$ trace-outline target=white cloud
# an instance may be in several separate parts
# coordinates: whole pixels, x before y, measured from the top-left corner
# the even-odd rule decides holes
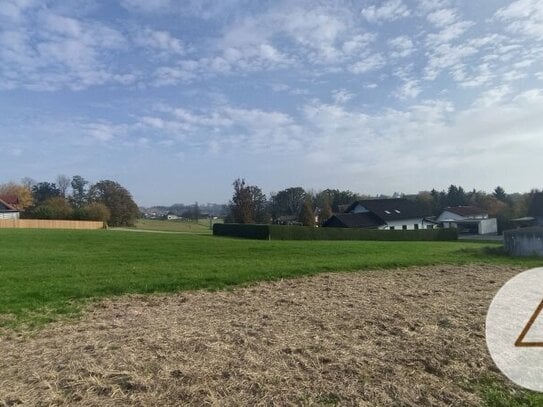
[[[452,24],[456,21],[457,17],[455,10],[451,9],[439,9],[434,11],[433,11],[427,15],[427,20],[438,28],[442,28]]]
[[[418,0],[418,8],[424,13],[426,13],[434,11],[439,9],[443,9],[449,6],[450,1],[448,0]]]
[[[184,55],[184,46],[181,40],[176,38],[166,31],[153,30],[149,28],[145,28],[136,32],[134,40],[135,43],[140,46],[159,51],[169,56],[172,55]]]
[[[396,94],[399,98],[403,99],[410,98],[416,98],[422,91],[419,81],[414,79],[412,79],[403,83],[403,85],[397,90]]]
[[[472,46],[466,45],[453,46],[449,44],[442,44],[434,49],[429,56],[428,64],[425,69],[425,79],[433,80],[445,69],[461,65],[462,61],[466,58],[475,54],[479,51]]]
[[[498,10],[495,14],[495,18],[508,23],[507,27],[509,31],[540,40],[543,39],[543,0],[518,0]]]
[[[165,12],[169,9],[172,4],[171,0],[121,0],[122,6],[129,10],[132,10],[140,12],[147,12],[145,13],[154,12]]]
[[[337,89],[339,90],[334,90],[332,93],[332,97],[336,104],[343,104],[347,102],[352,99],[355,95],[354,93],[350,92],[345,89]]]
[[[380,54],[371,54],[363,59],[349,66],[348,69],[351,72],[355,74],[361,74],[365,73],[382,68],[385,65],[386,61]]]
[[[414,191],[422,185],[444,187],[453,182],[471,187],[484,188],[504,184],[518,187],[518,179],[526,169],[517,159],[520,154],[532,164],[543,149],[543,139],[539,136],[543,123],[543,92],[536,90],[524,93],[513,99],[509,97],[508,88],[488,91],[487,99],[465,110],[456,111],[451,103],[445,100],[428,101],[410,106],[404,110],[388,109],[369,115],[361,109],[349,110],[339,105],[312,104],[305,107],[305,119],[312,130],[312,148],[308,152],[308,164],[318,167],[319,162],[325,162],[332,168],[336,168],[347,185],[357,185],[355,180],[364,174],[364,187],[371,191],[382,191],[384,179],[389,190]],[[511,161],[519,164],[505,169],[502,163]],[[478,174],[474,180],[473,174]]]
[[[377,6],[373,5],[366,8],[362,9],[360,13],[364,18],[370,22],[388,21],[392,21],[409,16],[410,15],[410,11],[406,5],[400,0],[389,0]]]
[[[414,46],[412,41],[409,37],[405,36],[399,36],[388,40],[388,45],[394,50],[389,54],[394,58],[402,58],[406,57],[410,55],[414,52]]]
[[[102,23],[61,16],[46,10],[39,10],[30,16],[21,14],[17,23],[12,30],[0,32],[0,62],[3,68],[0,73],[4,88],[12,88],[23,87],[34,90],[56,90],[62,88],[83,89],[89,86],[107,83],[126,83],[133,82],[134,73],[122,72],[115,72],[109,69],[106,62],[110,57],[110,52],[122,52],[128,44],[122,33]]]
[[[159,112],[164,116],[146,116],[139,121],[139,125],[165,131],[178,141],[185,143],[187,148],[193,148],[203,152],[217,153],[223,151],[228,152],[239,147],[243,147],[245,151],[261,152],[268,151],[287,151],[291,149],[297,149],[301,147],[300,140],[302,133],[301,127],[287,114],[275,111],[266,111],[259,109],[245,109],[226,105],[202,111],[195,111],[184,108],[164,108]],[[179,138],[180,133],[183,137]]]
[[[85,126],[87,135],[98,141],[103,142],[107,142],[111,141],[118,136],[126,132],[123,125],[116,125],[101,123],[90,123]]]
[[[487,90],[481,93],[478,97],[473,103],[473,108],[487,108],[493,106],[499,105],[504,101],[505,97],[511,95],[512,91],[511,87],[508,85],[501,85],[501,86]]]
[[[369,44],[375,40],[376,36],[375,34],[367,33],[356,35],[344,42],[341,48],[343,52],[347,55],[353,55],[353,56],[367,48]]]
[[[440,32],[436,33],[432,33],[428,34],[427,38],[427,42],[430,47],[447,43],[457,39],[467,32],[468,29],[475,25],[474,23],[469,21],[459,21],[444,27]]]

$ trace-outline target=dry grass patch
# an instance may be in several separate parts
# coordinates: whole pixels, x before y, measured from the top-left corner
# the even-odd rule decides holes
[[[95,303],[80,321],[56,323],[30,336],[8,332],[0,338],[0,405],[151,405],[283,405],[287,404],[444,406],[457,405],[478,405],[482,402],[471,386],[482,376],[498,376],[486,350],[484,336],[484,318],[491,299],[502,284],[520,270],[502,266],[442,266],[353,273],[337,273],[266,283],[220,292],[196,292],[165,296],[130,296]]]

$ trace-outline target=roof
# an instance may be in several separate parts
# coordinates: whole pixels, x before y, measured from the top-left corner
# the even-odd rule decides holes
[[[1,199],[0,200],[0,211],[5,212],[17,212],[18,210],[14,207],[7,203]]]
[[[5,203],[13,207],[14,207],[19,203],[19,199],[17,195],[11,194],[3,194],[1,195],[0,196],[0,200],[1,200]]]
[[[327,220],[323,225],[324,227],[328,227],[369,228],[375,228],[385,224],[384,223],[383,220],[371,213],[344,213],[340,214],[336,214]]]
[[[532,199],[528,212],[528,216],[536,217],[543,216],[543,192],[538,192],[540,193],[534,193],[532,197]]]
[[[420,207],[414,202],[404,198],[398,198],[396,199],[374,199],[357,201],[350,205],[347,211],[348,212],[352,211],[357,205],[361,205],[385,221],[388,221],[417,218],[423,218],[425,215]]]
[[[487,215],[487,212],[482,209],[475,206],[458,206],[454,207],[450,207],[444,208],[444,211],[447,211],[456,214],[460,216],[468,216]]]
[[[343,213],[347,212],[347,208],[348,209],[350,205],[342,204],[341,204],[336,207],[338,207],[338,211],[339,213]]]

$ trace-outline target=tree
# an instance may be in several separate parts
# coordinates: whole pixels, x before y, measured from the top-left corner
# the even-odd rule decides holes
[[[27,187],[30,191],[34,185],[37,184],[37,181],[32,178],[28,177],[24,177],[21,181],[21,184]]]
[[[509,203],[508,200],[508,196],[505,191],[501,186],[497,186],[494,190],[492,194],[492,196],[493,196],[500,201],[505,203]]]
[[[434,214],[433,196],[431,192],[425,191],[420,191],[415,198],[415,201],[419,207],[423,212],[426,215]]]
[[[447,195],[447,205],[452,207],[457,206],[462,206],[467,204],[467,197],[464,190],[461,186],[450,185]]]
[[[244,179],[237,178],[233,183],[234,191],[232,199],[229,204],[230,210],[230,217],[233,222],[238,223],[254,223],[254,216],[255,204],[253,198],[253,194],[250,186],[247,185]]]
[[[501,201],[495,197],[491,195],[487,195],[480,201],[480,207],[486,210],[489,216],[497,218],[498,233],[500,233],[509,226],[509,221],[511,218],[511,209],[507,203]]]
[[[64,198],[66,198],[68,188],[69,188],[71,181],[69,177],[65,175],[59,174],[56,179],[59,191],[60,191],[60,196]]]
[[[292,187],[278,192],[277,194],[273,195],[271,199],[272,203],[272,214],[274,218],[284,215],[289,216],[298,216],[305,201],[307,195],[304,189],[300,187]]]
[[[111,226],[133,226],[139,214],[139,210],[131,195],[128,190],[123,187],[118,183],[110,180],[103,180],[91,186],[88,194],[89,202],[96,202],[104,204],[109,210],[111,214],[110,221],[107,223]]]
[[[16,208],[21,211],[29,207],[33,204],[32,192],[30,188],[23,184],[18,184],[11,182],[4,184],[0,185],[0,198],[7,200],[13,203]]]
[[[183,212],[182,213],[182,217],[198,221],[201,215],[201,212],[197,201],[196,203],[188,208],[190,209],[188,209]]]
[[[65,198],[58,196],[49,198],[43,202],[30,209],[25,215],[25,216],[29,218],[40,219],[45,219],[68,220],[73,218],[73,209],[69,203]]]
[[[319,213],[319,224],[321,225],[325,223],[332,215],[332,209],[328,199],[325,199],[322,205],[321,209]]]
[[[361,195],[348,190],[341,191],[337,189],[327,189],[317,193],[315,196],[315,205],[318,207],[323,207],[325,200],[327,200],[333,211],[339,212],[339,206],[344,205],[349,205],[356,201],[363,199]]]
[[[197,221],[198,221],[201,215],[201,212],[199,207],[198,202],[194,202],[196,203],[193,206],[193,219]]]
[[[312,201],[310,199],[306,199],[303,204],[302,208],[300,212],[298,220],[302,223],[303,226],[315,226],[315,216],[312,205]]]
[[[96,221],[108,222],[111,217],[111,213],[107,206],[102,203],[98,202],[93,202],[83,207],[84,219]]]
[[[34,200],[35,205],[38,205],[48,200],[48,199],[61,196],[61,192],[55,183],[43,182],[35,184],[32,188],[32,193]]]
[[[72,204],[76,207],[82,207],[85,203],[87,199],[87,195],[86,186],[89,183],[82,177],[78,175],[72,177],[71,185],[72,189],[72,193],[71,200]]]
[[[256,223],[262,224],[269,223],[270,219],[269,209],[268,202],[265,195],[258,186],[249,186],[251,197],[252,203],[253,201],[254,212],[253,216]]]

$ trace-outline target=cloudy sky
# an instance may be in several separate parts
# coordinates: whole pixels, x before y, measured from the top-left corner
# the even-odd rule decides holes
[[[370,194],[401,192],[410,193],[455,184],[490,191],[499,184],[511,193],[543,186],[543,0],[374,0],[348,1],[148,0],[92,1],[0,0],[0,183],[25,177],[51,181],[59,174],[81,175],[92,181],[113,178],[128,188],[140,205],[186,202],[225,202],[231,197],[231,182],[239,176],[269,192],[297,185],[317,190],[332,187]]]

